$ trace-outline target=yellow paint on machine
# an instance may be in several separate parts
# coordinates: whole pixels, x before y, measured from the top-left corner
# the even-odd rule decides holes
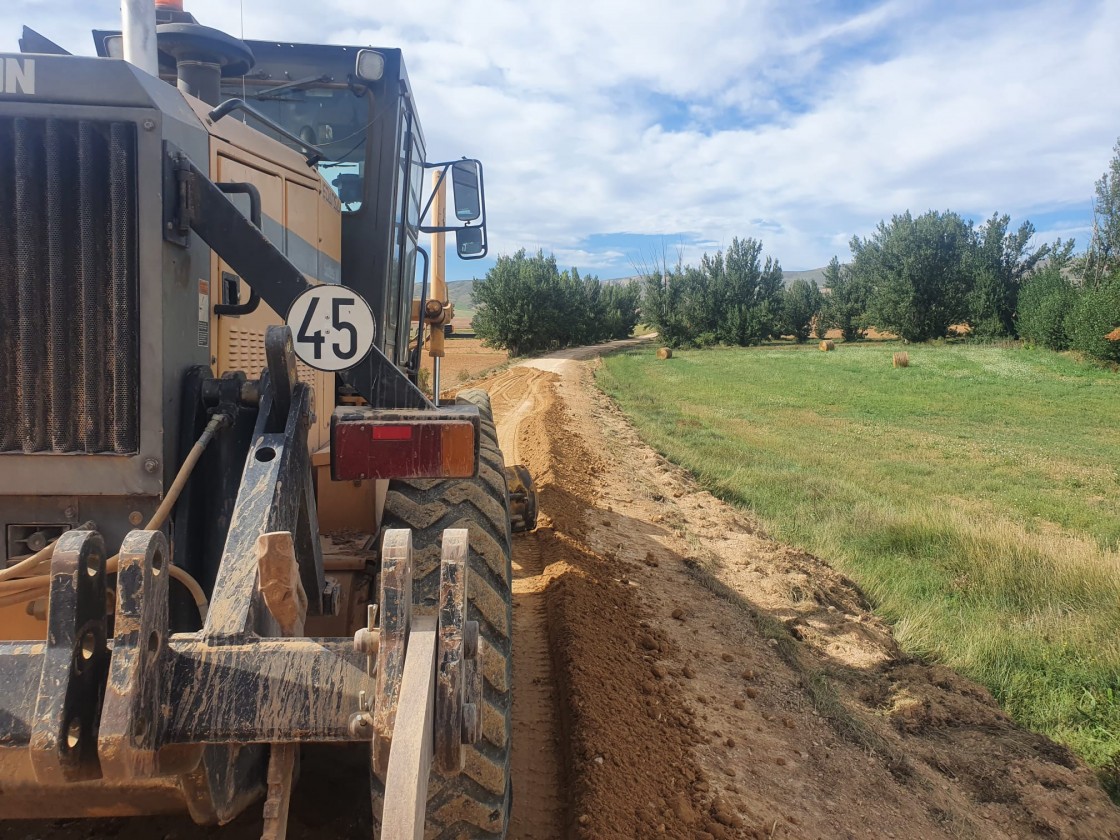
[[[341,256],[341,211],[336,196],[300,154],[235,120],[226,120],[211,126],[210,175],[215,182],[248,182],[260,192],[262,219],[280,223],[286,242],[290,236],[313,246],[337,264]],[[240,302],[245,303],[252,293],[249,285],[214,253],[211,266],[211,365],[217,375],[240,369],[252,378],[265,366],[263,337],[267,326],[284,322],[284,313],[277,313],[263,302],[249,315],[219,315],[213,312],[214,305],[222,303],[227,283],[236,283]],[[299,379],[313,387],[316,422],[309,428],[309,445],[313,452],[329,443],[329,425],[335,402],[334,374],[317,371],[299,362]],[[207,121],[205,106],[192,101],[202,120]],[[322,279],[305,273],[312,284]],[[285,242],[273,242],[284,250]],[[264,226],[268,234],[269,221]]]
[[[215,182],[247,182],[260,192],[263,228],[283,251],[288,243],[298,242],[320,253],[319,264],[341,262],[341,206],[335,193],[300,154],[233,119],[210,125],[204,103],[190,102],[211,131],[210,176]],[[315,422],[309,427],[308,442],[313,458],[322,531],[348,530],[375,531],[384,488],[374,488],[375,482],[349,482],[337,487],[329,479],[330,418],[335,407],[335,373],[318,371],[298,361],[298,377],[314,389]],[[277,313],[263,301],[248,315],[218,315],[213,306],[222,303],[227,282],[236,283],[240,303],[248,302],[252,288],[214,253],[211,259],[210,329],[211,365],[217,376],[238,369],[255,378],[265,366],[264,337],[267,326],[284,323],[284,313]],[[300,266],[311,284],[323,281]]]

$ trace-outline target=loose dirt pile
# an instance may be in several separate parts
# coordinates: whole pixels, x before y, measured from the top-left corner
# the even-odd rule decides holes
[[[589,364],[573,352],[510,369],[489,383],[507,461],[527,463],[540,486],[542,518],[538,532],[515,540],[515,779],[513,837],[1004,838],[1120,838],[1120,816],[1087,768],[1067,750],[1010,722],[984,689],[946,669],[906,658],[853,584],[822,561],[771,541],[746,518],[711,496],[641,443],[623,417],[593,386]],[[527,638],[534,638],[531,669]]]

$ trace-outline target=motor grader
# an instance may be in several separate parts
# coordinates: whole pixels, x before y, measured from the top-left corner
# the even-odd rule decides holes
[[[73,817],[188,812],[197,823],[226,823],[249,807],[263,807],[265,838],[283,838],[302,744],[369,745],[374,833],[384,837],[504,837],[510,805],[510,533],[534,525],[535,502],[527,472],[505,470],[485,392],[469,391],[450,403],[438,399],[444,329],[452,314],[443,277],[444,236],[452,232],[458,257],[479,258],[487,252],[482,166],[473,159],[430,163],[400,50],[240,40],[197,21],[174,0],[124,0],[122,29],[94,32],[97,56],[79,57],[25,28],[19,54],[0,55],[0,818]],[[424,361],[431,360],[434,399],[420,387]],[[454,219],[445,218],[448,181]]]

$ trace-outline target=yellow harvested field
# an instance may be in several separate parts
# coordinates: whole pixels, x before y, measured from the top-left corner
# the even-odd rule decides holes
[[[446,354],[441,364],[441,391],[452,389],[470,379],[477,378],[503,364],[509,359],[507,351],[484,347],[481,339],[471,338],[451,338],[446,341]],[[424,365],[430,369],[431,360],[425,358]]]

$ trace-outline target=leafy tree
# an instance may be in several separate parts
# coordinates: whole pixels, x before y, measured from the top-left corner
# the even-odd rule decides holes
[[[995,214],[977,232],[969,260],[972,277],[972,288],[968,298],[968,320],[974,333],[983,336],[1014,336],[1016,332],[1015,314],[1017,309],[1020,286],[1024,277],[1050,252],[1050,244],[1031,249],[1030,242],[1036,232],[1033,223],[1024,221],[1015,233],[1008,233],[1010,216]]]
[[[1020,337],[1049,349],[1059,351],[1069,349],[1069,340],[1067,319],[1078,297],[1079,291],[1063,272],[1060,261],[1051,261],[1046,266],[1027,277],[1019,293],[1017,330]]]
[[[752,238],[742,239],[734,238],[723,261],[722,272],[711,274],[715,288],[713,317],[717,320],[716,334],[721,342],[742,346],[756,344],[778,333],[780,328],[782,284],[782,270],[779,263],[771,257],[761,260],[762,243]],[[721,255],[717,254],[714,262],[719,263]]]
[[[483,279],[475,282],[472,297],[478,310],[471,324],[488,345],[508,349],[513,356],[572,345],[625,337],[631,333],[637,321],[639,291],[634,283],[625,287],[605,286],[595,277],[582,278],[576,268],[561,272],[553,255],[547,257],[540,251],[530,258],[523,248],[511,257],[501,256]]]
[[[600,304],[602,332],[599,340],[628,338],[633,332],[639,318],[641,287],[636,281],[623,284],[609,285],[602,287]]]
[[[814,318],[820,313],[822,306],[822,295],[815,281],[807,281],[801,277],[792,282],[782,295],[781,307],[782,319],[781,323],[783,332],[792,335],[799,344],[807,340],[810,334]]]
[[[554,341],[558,346],[592,343],[598,340],[600,330],[598,324],[598,310],[601,288],[597,278],[582,279],[577,269],[573,269],[560,273],[555,307],[558,314],[550,325],[550,331],[555,334]]]
[[[1108,169],[1096,183],[1093,211],[1093,231],[1088,251],[1080,263],[1079,272],[1088,287],[1095,288],[1112,282],[1120,276],[1120,140],[1118,140]]]
[[[950,326],[967,318],[971,277],[967,263],[973,236],[972,227],[956,213],[931,211],[915,218],[908,212],[893,217],[890,223],[881,222],[871,238],[853,237],[851,244],[853,259],[850,269],[855,277],[870,288],[869,313],[877,325],[913,342],[946,336]]]
[[[665,268],[646,275],[643,292],[643,318],[657,329],[663,341],[671,346],[703,346],[720,342],[744,346],[757,343],[777,333],[779,328],[782,275],[780,264],[772,258],[761,259],[762,244],[756,240],[735,238],[726,253],[718,251],[714,256],[704,255],[698,267],[679,265],[671,271]]]
[[[674,347],[695,345],[699,335],[709,328],[704,299],[704,277],[696,268],[678,266],[673,269],[657,271],[646,276],[643,294],[643,319],[657,330],[662,340],[667,344]]]
[[[813,335],[816,339],[821,340],[825,339],[827,332],[829,328],[823,316],[823,295],[822,297],[822,308],[813,319],[812,324]]]
[[[1075,261],[1073,254],[1075,247],[1075,241],[1072,237],[1064,241],[1059,237],[1049,247],[1049,252],[1046,262],[1046,266],[1054,266],[1060,270],[1064,271],[1072,267]]]
[[[529,257],[523,248],[512,256],[499,256],[495,264],[487,273],[484,279],[475,281],[471,298],[478,310],[471,323],[480,338],[492,345],[507,349],[514,356],[528,352],[543,340],[549,339],[541,333],[549,329],[549,321],[557,317],[558,313],[552,310],[552,297],[548,290],[559,283],[559,273],[554,257],[546,258],[540,250],[535,257]]]
[[[1071,349],[1076,350],[1105,361],[1120,362],[1120,341],[1110,340],[1106,337],[1120,326],[1120,283],[1115,283],[1081,290],[1069,311],[1065,323]]]
[[[868,304],[869,285],[854,275],[848,266],[842,265],[834,255],[824,273],[824,285],[828,293],[824,298],[821,320],[827,327],[834,327],[840,330],[844,341],[855,341],[864,337],[866,330],[866,315]]]

